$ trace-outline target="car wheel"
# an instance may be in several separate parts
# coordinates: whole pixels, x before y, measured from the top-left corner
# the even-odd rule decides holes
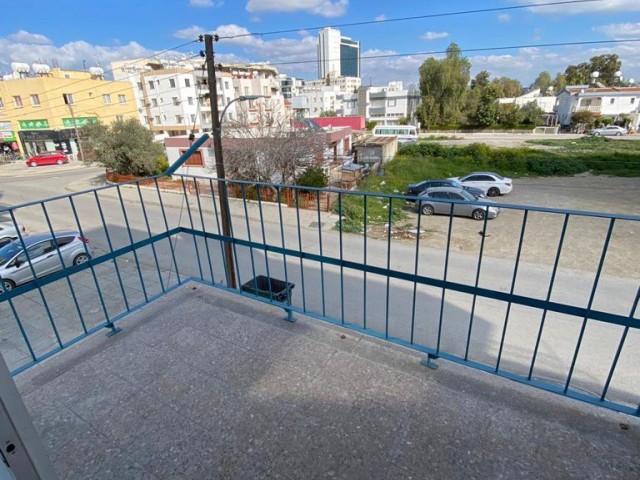
[[[487,195],[490,197],[495,197],[500,195],[500,190],[496,187],[492,187],[488,190]]]
[[[422,206],[421,211],[423,215],[432,215],[434,212],[433,206],[427,204],[427,205]]]
[[[475,209],[472,213],[472,218],[476,220],[483,220],[485,217],[485,211],[481,209]]]
[[[4,290],[8,292],[9,291],[10,291],[17,286],[16,285],[13,281],[8,279],[4,279],[3,281],[4,285]]]
[[[58,159],[56,163],[59,165],[61,165],[65,162],[61,159]]]
[[[594,132],[593,135],[597,137],[598,136],[600,136],[600,133],[598,132]]]
[[[30,164],[31,167],[35,167],[37,166],[37,162],[34,161],[33,160]]]
[[[73,263],[74,266],[83,264],[89,261],[89,257],[87,254],[83,253],[81,253],[74,258]]]
[[[616,135],[616,136],[620,136],[623,134],[621,132],[617,132]]]

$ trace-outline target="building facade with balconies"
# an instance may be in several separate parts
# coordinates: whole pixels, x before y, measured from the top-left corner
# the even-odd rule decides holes
[[[579,86],[568,86],[559,93],[557,97],[556,111],[561,125],[570,125],[572,113],[583,111],[591,112],[597,118],[607,117],[617,121],[625,117],[630,118],[630,124],[632,128],[637,129],[640,122],[640,87],[598,88],[591,88],[585,85]]]

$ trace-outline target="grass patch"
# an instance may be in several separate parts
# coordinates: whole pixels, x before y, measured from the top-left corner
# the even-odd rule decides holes
[[[421,137],[419,140],[421,143],[433,141],[454,140],[463,140],[464,138],[465,137],[460,137],[453,135],[432,135],[425,137]]]

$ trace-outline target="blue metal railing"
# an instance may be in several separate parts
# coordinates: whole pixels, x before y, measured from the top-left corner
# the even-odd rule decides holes
[[[436,358],[447,359],[563,395],[634,415],[639,415],[638,364],[633,354],[638,338],[639,268],[633,251],[627,251],[639,234],[640,217],[503,204],[498,220],[459,219],[453,215],[454,201],[444,217],[415,215],[410,208],[399,209],[409,197],[226,180],[239,194],[231,201],[231,236],[221,233],[216,179],[174,174],[173,191],[157,176],[0,209],[12,222],[33,225],[46,232],[74,229],[91,241],[95,256],[86,264],[67,266],[58,250],[60,270],[0,294],[1,327],[9,340],[0,347],[14,375],[101,329],[116,333],[118,320],[188,281],[197,281],[406,346]],[[238,286],[261,275],[298,284],[290,304],[274,302],[270,284],[267,298],[228,286],[223,245],[232,244]],[[602,242],[592,251],[581,251],[577,245],[587,237],[602,236]],[[393,231],[406,221],[415,233],[399,240]],[[515,251],[512,257],[491,250],[501,246],[494,234]],[[333,211],[322,213],[321,195],[333,197]],[[345,232],[346,223],[360,220],[354,234]],[[557,233],[551,240],[539,234],[541,227]],[[38,267],[38,258],[27,258],[32,274]],[[500,232],[501,221],[513,227]],[[463,243],[473,244],[460,254]],[[530,251],[543,252],[532,258]]]

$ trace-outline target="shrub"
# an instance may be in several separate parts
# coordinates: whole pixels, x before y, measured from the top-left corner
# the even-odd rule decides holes
[[[310,166],[304,170],[304,171],[296,180],[296,185],[303,186],[321,188],[328,186],[328,177],[323,168],[318,166]]]

